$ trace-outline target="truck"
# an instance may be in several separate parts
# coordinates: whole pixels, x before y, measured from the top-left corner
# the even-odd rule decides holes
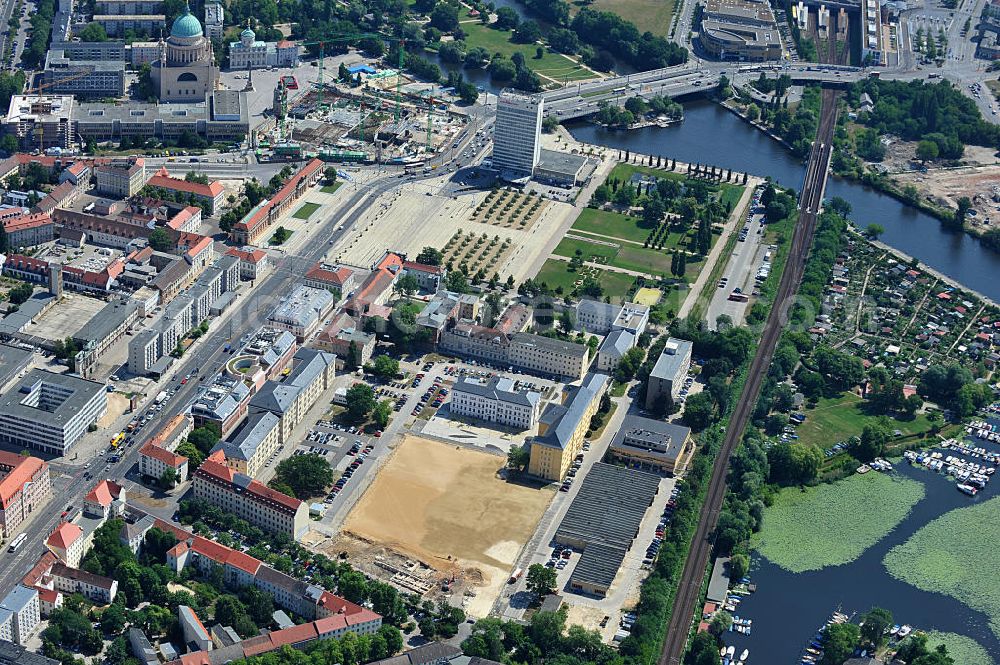
[[[508,580],[508,584],[513,584],[522,576],[523,572],[523,568],[516,568]]]
[[[167,397],[167,393],[164,389],[164,391],[160,391],[157,395],[154,400],[154,404],[158,405],[165,401]]]

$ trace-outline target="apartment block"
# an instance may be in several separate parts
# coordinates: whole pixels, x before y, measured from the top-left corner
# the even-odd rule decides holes
[[[583,378],[590,363],[589,347],[583,344],[545,337],[528,333],[516,333],[511,338],[508,354],[508,364],[541,375],[551,376],[568,381],[576,381]]]
[[[74,568],[57,562],[52,567],[50,572],[55,589],[65,595],[78,593],[98,604],[110,604],[114,599],[117,593],[118,581],[113,579]]]
[[[78,525],[63,521],[50,535],[46,542],[46,547],[69,567],[78,567],[84,552],[84,546],[83,529]]]
[[[494,423],[521,431],[533,429],[537,426],[540,407],[540,394],[535,391],[516,388],[512,379],[505,377],[495,377],[485,382],[462,376],[456,383],[451,393],[450,414],[467,417]]]
[[[102,195],[122,199],[130,198],[138,193],[146,185],[145,164],[144,159],[140,157],[129,159],[114,160],[106,164],[95,166],[94,170],[97,182],[97,192]]]
[[[37,590],[20,585],[16,585],[0,602],[0,637],[16,644],[23,646],[31,636],[41,619],[40,604]]]

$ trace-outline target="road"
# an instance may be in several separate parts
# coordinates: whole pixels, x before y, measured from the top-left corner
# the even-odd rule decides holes
[[[255,286],[223,325],[215,325],[176,365],[172,380],[150,388],[147,394],[154,395],[160,390],[172,386],[178,390],[166,406],[143,429],[143,433],[106,475],[111,477],[123,478],[138,462],[138,451],[170,418],[184,411],[197,395],[201,381],[193,379],[180,386],[180,377],[190,373],[202,378],[215,374],[231,356],[222,349],[230,339],[237,339],[258,329],[278,301],[286,295],[311,265],[324,257],[330,247],[351,231],[358,216],[357,209],[393,189],[413,181],[441,177],[442,171],[404,179],[395,172],[388,173],[356,189],[315,231],[316,239],[303,254],[286,255],[275,262],[275,269]],[[52,464],[53,490],[51,499],[24,530],[28,537],[16,554],[3,557],[0,567],[0,596],[4,595],[28,572],[42,550],[44,541],[58,523],[61,513],[67,505],[82,506],[82,499],[98,480],[85,481],[84,468],[61,463],[56,459]],[[477,132],[481,118],[474,118],[458,146],[439,158],[451,167],[460,168],[469,160],[460,156]],[[122,416],[122,425],[129,416]]]
[[[712,538],[726,491],[726,476],[730,457],[740,440],[752,413],[778,341],[787,321],[787,314],[800,283],[815,229],[819,209],[821,205],[832,148],[831,142],[836,123],[837,92],[825,88],[823,92],[819,130],[808,161],[805,180],[799,203],[800,213],[793,237],[786,266],[758,347],[747,374],[747,379],[729,422],[722,445],[714,464],[705,499],[688,556],[680,579],[659,665],[680,665],[689,634],[693,615],[713,546]]]

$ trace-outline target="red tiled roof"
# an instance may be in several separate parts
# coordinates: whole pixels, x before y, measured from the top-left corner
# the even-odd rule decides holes
[[[310,268],[305,275],[306,279],[333,284],[341,286],[347,281],[354,272],[345,267],[340,267],[334,270],[325,267],[321,264],[317,263]]]
[[[251,250],[240,249],[236,248],[230,248],[226,253],[227,255],[234,256],[247,263],[258,263],[266,258],[267,254],[263,250],[255,248]]]
[[[441,275],[443,272],[442,268],[438,266],[429,265],[411,261],[406,261],[402,264],[405,269],[428,273],[437,275]]]
[[[286,40],[282,40],[277,43],[277,48],[280,49],[295,47],[297,42]]]
[[[297,510],[303,501],[294,498],[272,489],[255,480],[251,480],[246,486],[244,491],[266,502],[273,502],[291,511]],[[234,484],[235,472],[221,461],[210,459],[205,460],[197,470],[196,474],[206,475],[229,484]],[[225,460],[224,452],[221,459]]]
[[[45,587],[37,587],[36,589],[38,593],[40,601],[55,605],[61,593],[58,591],[53,589],[49,589]]]
[[[25,586],[32,587],[37,585],[45,575],[49,572],[51,568],[57,561],[57,557],[50,551],[45,551],[30,571],[25,576],[22,581]]]
[[[211,247],[214,241],[211,237],[203,236],[201,238],[189,246],[185,253],[187,255],[193,257],[197,256]]]
[[[195,206],[187,206],[165,224],[169,227],[176,230],[180,230],[186,222],[202,211],[201,209]]]
[[[122,487],[113,481],[109,480],[104,480],[100,482],[86,495],[85,500],[91,502],[98,503],[107,508],[120,494]]]
[[[88,168],[87,164],[83,162],[76,162],[65,169],[70,173],[75,176],[79,176],[83,174]]]
[[[175,469],[181,466],[187,459],[186,457],[173,453],[160,446],[151,443],[147,443],[139,450],[140,454],[153,458]]]
[[[83,531],[81,527],[71,523],[64,522],[52,532],[46,542],[50,546],[65,550],[71,546],[81,535]]]
[[[211,665],[211,660],[207,651],[196,651],[182,655],[177,661],[171,661],[182,665]]]
[[[18,454],[0,450],[0,465],[11,468],[7,475],[0,479],[0,507],[6,509],[10,503],[23,489],[25,484],[29,482],[41,471],[47,467],[47,463],[37,457],[24,457]]]
[[[240,644],[244,652],[245,657],[249,657],[262,654],[272,650],[273,646],[269,635],[263,635],[243,640]]]
[[[206,198],[214,199],[224,191],[223,187],[219,182],[215,181],[205,184],[190,182],[182,179],[169,176],[165,168],[160,168],[162,169],[149,179],[148,186],[174,191],[178,191],[192,194]]]
[[[237,551],[196,535],[190,548],[197,553],[221,564],[227,564],[255,576],[261,564],[259,560],[242,552]]]
[[[13,233],[19,231],[43,226],[52,224],[51,216],[47,213],[43,212],[23,215],[7,219],[3,221],[3,226],[6,233]]]
[[[391,252],[386,252],[386,253],[373,269],[374,270],[397,268],[403,266],[403,259],[398,255]]]
[[[4,267],[26,272],[32,272],[40,274],[48,273],[48,263],[42,260],[18,254],[13,254],[8,256],[4,264]]]
[[[273,648],[277,649],[285,645],[291,645],[304,642],[318,638],[317,629],[313,623],[307,623],[271,632],[270,636]]]
[[[166,555],[176,558],[180,557],[182,555],[189,550],[189,548],[186,541],[181,541],[167,551]]]
[[[266,219],[272,209],[281,206],[294,192],[300,182],[311,177],[319,171],[325,165],[320,159],[311,159],[300,171],[293,175],[277,193],[269,200],[262,202],[252,213],[236,224],[235,228],[246,230],[253,230],[261,220]]]
[[[380,269],[370,275],[354,297],[355,302],[365,304],[370,302],[390,287],[395,279],[395,275],[387,269]]]

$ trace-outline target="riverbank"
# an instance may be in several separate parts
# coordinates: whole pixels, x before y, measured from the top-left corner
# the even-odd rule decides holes
[[[903,205],[920,211],[940,221],[950,231],[959,231],[947,225],[954,219],[956,211],[949,208],[944,208],[919,198],[915,201],[906,195],[901,185],[889,175],[868,171],[860,176],[855,172],[833,173],[833,179],[840,179],[868,187],[893,198]],[[731,98],[719,103],[720,106],[733,114],[758,131],[790,151],[792,147],[784,139],[773,132],[765,125],[748,117],[738,105]],[[964,224],[961,231],[979,242],[983,241],[984,230]],[[984,243],[984,248],[993,249]]]

